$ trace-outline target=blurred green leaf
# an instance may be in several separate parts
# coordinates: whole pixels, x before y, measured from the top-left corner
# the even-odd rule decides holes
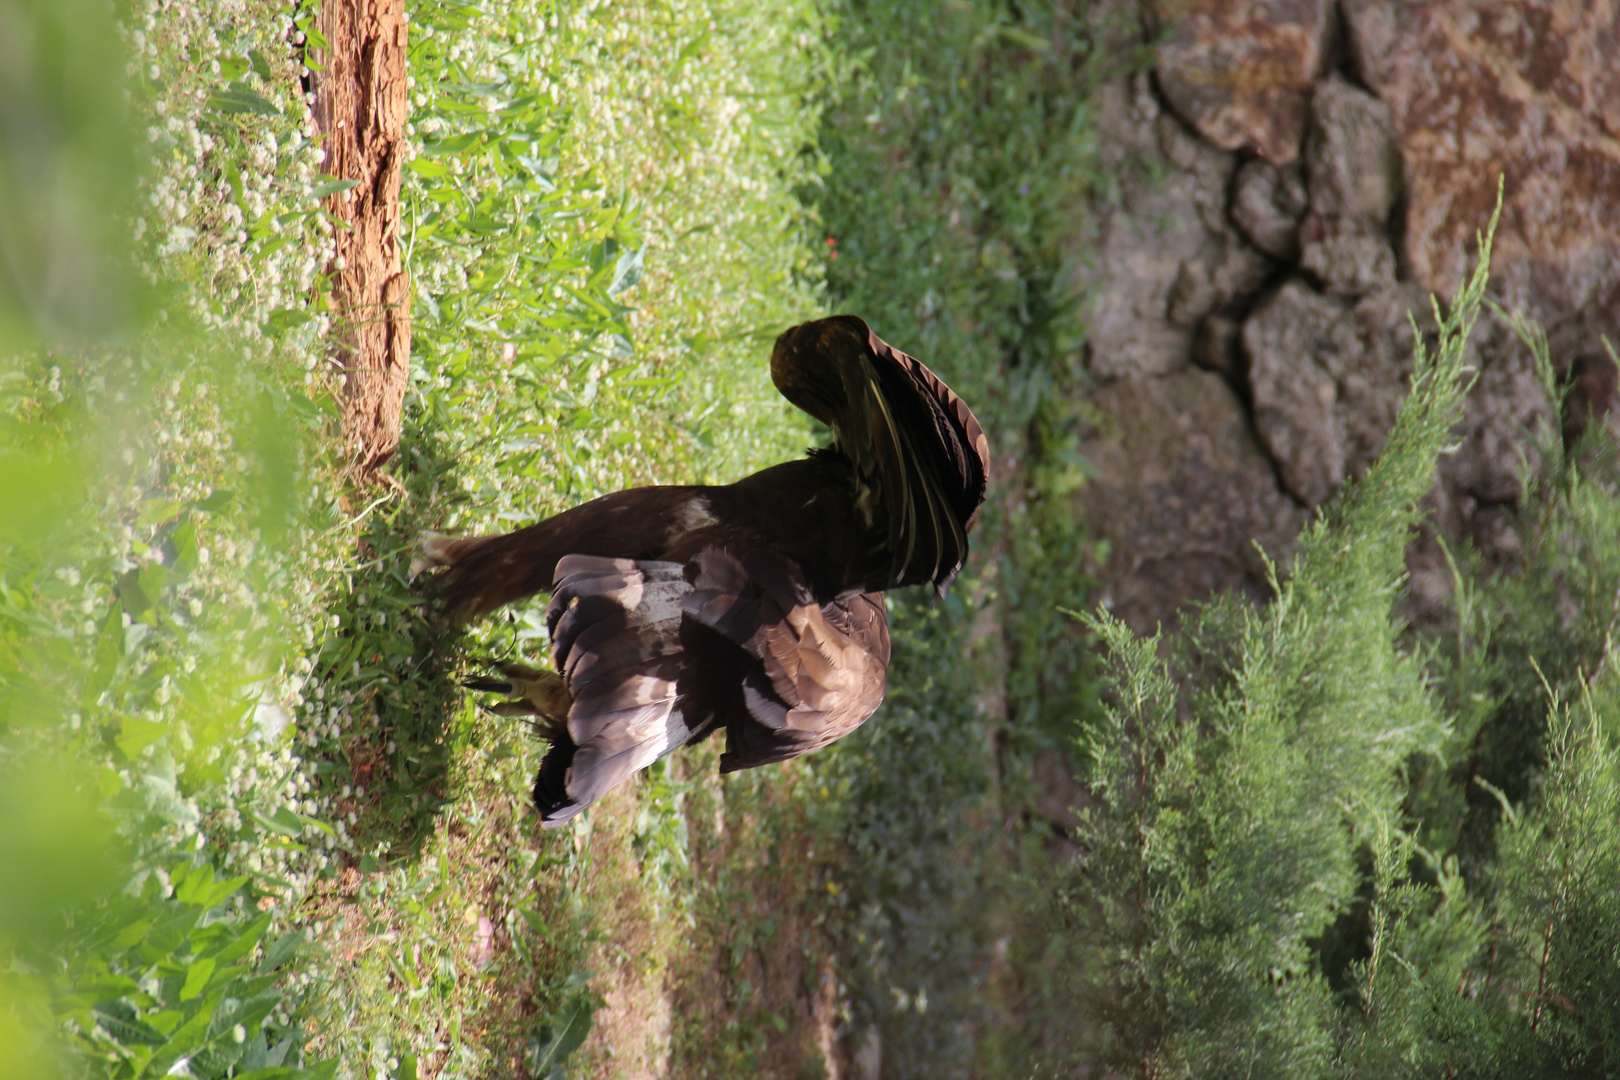
[[[279,337],[291,330],[308,325],[313,321],[313,317],[306,309],[279,309],[273,312],[264,324],[265,332],[273,337]]]
[[[284,965],[296,955],[303,941],[302,931],[294,931],[281,936],[266,949],[257,969],[260,974],[267,974],[275,971]]]
[[[229,115],[250,114],[274,116],[280,116],[280,111],[276,106],[252,89],[240,84],[213,91],[209,96],[207,106],[210,110]]]
[[[359,180],[349,179],[329,179],[314,186],[311,191],[311,197],[319,199],[335,194],[351,190],[359,184]]]
[[[38,947],[54,939],[64,913],[76,905],[85,903],[113,884],[116,866],[111,857],[112,822],[101,812],[89,791],[88,777],[66,763],[48,758],[30,760],[25,766],[0,765],[0,868],[0,936]]]
[[[579,992],[570,996],[552,1017],[543,1024],[530,1044],[527,1062],[530,1073],[537,1076],[550,1076],[555,1068],[561,1066],[584,1041],[591,1027],[596,1006],[595,999],[587,992]]]
[[[607,290],[609,296],[616,297],[638,283],[643,276],[645,248],[639,248],[633,251],[625,251],[620,253],[616,261],[613,279]]]
[[[217,961],[211,957],[204,957],[194,962],[187,968],[185,980],[180,996],[180,1001],[188,1001],[200,995],[214,973]]]
[[[174,898],[181,903],[194,904],[207,909],[212,908],[237,891],[250,880],[246,875],[223,880],[217,880],[212,867],[204,864],[192,868],[175,887]]]
[[[120,1015],[121,1011],[125,1013],[134,1012],[124,1005],[120,1010],[120,1003],[111,1003],[96,1007],[96,1021],[111,1035],[119,1041],[136,1045],[160,1046],[168,1041],[166,1035],[131,1015]]]
[[[146,526],[166,523],[174,518],[185,506],[184,500],[170,498],[155,498],[144,501],[136,526]]]
[[[121,722],[117,745],[126,758],[133,759],[144,749],[165,736],[168,731],[167,725],[160,722],[146,721],[131,717],[125,717]]]
[[[207,497],[194,505],[199,509],[213,513],[217,513],[225,509],[231,504],[235,497],[233,492],[226,490],[216,490]]]

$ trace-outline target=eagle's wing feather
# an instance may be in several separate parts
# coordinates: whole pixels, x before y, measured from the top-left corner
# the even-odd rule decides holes
[[[835,448],[854,464],[861,508],[869,528],[886,539],[866,586],[874,590],[932,581],[942,591],[959,571],[968,551],[967,535],[984,497],[988,468],[988,444],[981,426],[962,400],[918,360],[891,348],[855,316],[836,316],[796,326],[779,337],[772,355],[772,379],[785,397],[831,427]]]
[[[820,604],[811,594],[799,567],[791,559],[759,548],[745,553],[740,559],[712,548],[697,556],[694,593],[686,600],[686,617],[693,625],[725,638],[745,659],[740,707],[722,718],[727,728],[727,749],[721,760],[722,773],[790,758],[819,748],[854,730],[876,710],[884,695],[890,643],[881,595],[850,593]]]
[[[549,828],[568,820],[619,783],[692,738],[677,707],[677,688],[683,660],[680,630],[682,602],[692,590],[679,563],[569,555],[559,562],[547,620],[554,643],[554,659],[573,699],[567,717],[567,739],[549,753],[536,786],[535,797]]]

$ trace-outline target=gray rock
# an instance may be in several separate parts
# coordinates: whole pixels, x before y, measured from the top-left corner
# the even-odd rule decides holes
[[[1328,345],[1317,354],[1337,386],[1336,415],[1340,427],[1347,479],[1360,477],[1378,455],[1408,390],[1414,339],[1409,313],[1419,326],[1432,331],[1433,321],[1428,295],[1413,286],[1388,284],[1373,289],[1334,325]]]
[[[1620,440],[1620,367],[1594,332],[1590,337],[1562,350],[1555,357],[1555,364],[1566,370],[1562,376],[1570,387],[1564,400],[1564,419],[1561,436],[1566,448],[1573,449],[1592,428],[1603,428],[1613,439]]]
[[[1312,115],[1305,157],[1311,209],[1322,218],[1351,220],[1358,224],[1382,230],[1386,227],[1400,190],[1400,157],[1386,104],[1333,73],[1318,84],[1312,97]]]
[[[1205,316],[1257,289],[1269,273],[1269,262],[1244,242],[1227,217],[1224,194],[1235,165],[1234,155],[1215,149],[1161,109],[1146,77],[1111,83],[1099,94],[1096,113],[1100,142],[1109,145],[1119,184],[1116,199],[1096,209],[1090,223],[1089,261],[1079,273],[1079,284],[1088,295],[1086,367],[1097,381],[1170,374],[1190,365],[1196,329]],[[1158,169],[1143,169],[1143,161],[1157,162]]]
[[[1400,191],[1400,156],[1387,105],[1334,74],[1321,81],[1314,92],[1305,156],[1310,209],[1300,231],[1301,265],[1336,295],[1354,297],[1395,278],[1396,263],[1388,235],[1389,222]]]
[[[1103,475],[1077,492],[1089,527],[1115,549],[1101,576],[1118,611],[1141,630],[1216,588],[1265,593],[1249,539],[1285,552],[1310,511],[1366,470],[1381,449],[1407,391],[1413,342],[1407,312],[1429,333],[1428,289],[1449,295],[1472,260],[1473,236],[1489,217],[1499,166],[1508,173],[1508,197],[1493,265],[1492,294],[1557,329],[1580,317],[1612,330],[1620,321],[1620,69],[1620,19],[1594,19],[1581,0],[1508,0],[1485,9],[1464,0],[1346,0],[1341,6],[1358,84],[1331,72],[1298,84],[1254,61],[1279,41],[1253,19],[1313,29],[1318,9],[1192,1],[1178,6],[1187,19],[1160,51],[1155,76],[1115,80],[1102,91],[1096,113],[1100,167],[1117,185],[1089,208],[1075,251],[1094,260],[1081,279],[1091,294],[1087,366],[1101,386],[1090,398],[1099,420],[1084,449]],[[1526,433],[1551,419],[1525,351],[1493,318],[1481,321],[1472,355],[1481,372],[1431,496],[1435,534],[1473,540],[1489,560],[1511,559],[1516,542],[1507,511],[1536,452]],[[1562,347],[1554,355],[1580,383],[1565,438],[1592,422],[1620,427],[1620,376],[1604,355]],[[1415,609],[1435,611],[1449,581],[1437,545],[1414,547]],[[1280,263],[1298,263],[1300,277],[1269,296],[1258,296]],[[1101,0],[1116,24],[1130,21],[1127,0]],[[1246,384],[1253,397],[1246,411],[1230,387]],[[1253,111],[1267,101],[1284,103],[1268,117]],[[1263,155],[1239,166],[1234,149]]]
[[[1317,293],[1296,279],[1258,305],[1243,327],[1242,336],[1257,431],[1287,488],[1310,507],[1320,505],[1349,479],[1361,476],[1380,450],[1407,390],[1413,342],[1408,313],[1429,322],[1427,297],[1414,287],[1389,284],[1373,290],[1354,305]]]
[[[1256,248],[1275,259],[1292,263],[1299,259],[1299,226],[1310,204],[1302,172],[1297,166],[1278,167],[1261,159],[1252,159],[1240,166],[1234,179],[1231,212],[1232,219]]]
[[[1209,316],[1201,323],[1195,337],[1193,359],[1198,366],[1217,373],[1234,383],[1242,377],[1241,352],[1241,336],[1242,324],[1236,320],[1217,313]]]
[[[1332,228],[1319,231],[1307,227],[1302,232],[1301,268],[1316,276],[1328,291],[1336,295],[1353,298],[1379,285],[1395,280],[1396,262],[1392,245],[1386,236],[1374,232],[1343,228]]]
[[[1472,358],[1480,373],[1467,401],[1463,420],[1455,431],[1457,451],[1443,458],[1438,470],[1442,488],[1452,502],[1463,507],[1448,524],[1447,532],[1453,535],[1477,533],[1469,521],[1472,505],[1509,503],[1520,497],[1525,470],[1540,467],[1532,434],[1539,431],[1551,433],[1551,407],[1537,380],[1530,352],[1494,317],[1482,319],[1473,338]]]
[[[1185,329],[1169,326],[1164,317],[1168,291],[1181,260],[1193,251],[1200,227],[1191,183],[1172,180],[1159,184],[1142,175],[1141,159],[1160,157],[1155,125],[1162,111],[1146,77],[1110,81],[1099,90],[1095,111],[1102,167],[1118,184],[1086,219],[1087,231],[1077,238],[1085,260],[1078,275],[1080,287],[1088,294],[1085,364],[1092,377],[1104,382],[1129,376],[1165,374],[1186,365],[1192,337]],[[1191,218],[1194,230],[1183,224]]]
[[[1083,438],[1080,450],[1096,469],[1097,477],[1075,491],[1078,511],[1090,534],[1108,543],[1110,555],[1096,571],[1104,586],[1102,600],[1135,630],[1150,633],[1160,621],[1169,623],[1183,604],[1236,588],[1260,600],[1269,595],[1264,565],[1252,543],[1258,541],[1273,560],[1286,561],[1307,515],[1278,488],[1275,471],[1255,441],[1242,403],[1224,379],[1210,372],[1189,369],[1163,378],[1123,380],[1098,389],[1091,401],[1099,425]]]
[[[1348,310],[1340,301],[1319,295],[1295,279],[1258,305],[1243,327],[1242,340],[1247,358],[1256,432],[1278,470],[1283,485],[1307,506],[1317,507],[1337,490],[1345,478],[1344,436],[1335,408],[1338,396],[1337,384],[1322,362],[1321,355],[1329,346],[1337,323]]]
[[[1265,258],[1242,241],[1231,231],[1210,234],[1200,249],[1181,263],[1167,295],[1165,312],[1171,323],[1183,327],[1194,327],[1209,313],[1222,306],[1257,291],[1269,275],[1270,265]]]

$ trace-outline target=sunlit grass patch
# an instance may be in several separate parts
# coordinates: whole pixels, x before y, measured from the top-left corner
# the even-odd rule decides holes
[[[1085,477],[1077,452],[1083,321],[1071,280],[1088,196],[1097,184],[1089,94],[1099,80],[1143,58],[1100,54],[1087,6],[982,1],[950,4],[840,4],[839,44],[855,61],[820,139],[830,167],[824,186],[809,194],[825,226],[831,306],[862,314],[882,336],[926,361],[969,401],[986,428],[993,454],[991,495],[973,538],[974,556],[946,601],[897,594],[890,602],[895,645],[889,699],[868,724],[817,762],[836,792],[832,815],[844,853],[835,880],[845,895],[838,954],[853,1042],[879,1055],[884,1076],[1024,1075],[1035,1069],[1041,1028],[1062,1023],[1067,1004],[1050,994],[1044,971],[1010,968],[1037,950],[1043,930],[1025,904],[1049,885],[1051,826],[1042,818],[1032,774],[1038,763],[1067,772],[1075,720],[1092,710],[1085,642],[1057,605],[1085,605],[1087,540],[1073,519],[1069,494]]]
[[[412,11],[410,134],[417,140],[404,194],[416,296],[413,371],[401,451],[390,467],[406,494],[345,492],[341,503],[356,556],[324,578],[325,610],[297,735],[335,815],[354,831],[343,874],[311,894],[301,916],[320,929],[332,977],[320,1004],[324,1046],[355,1069],[452,1075],[545,1067],[582,1034],[593,996],[657,985],[688,904],[680,791],[663,769],[568,832],[540,834],[525,792],[541,751],[521,725],[476,713],[458,679],[487,659],[546,658],[539,602],[519,606],[465,632],[440,621],[408,574],[418,530],[505,531],[607,491],[643,482],[726,481],[802,450],[808,429],[769,385],[766,355],[776,332],[816,312],[816,266],[791,189],[816,168],[799,151],[813,139],[814,108],[801,97],[804,57],[775,48],[781,35],[814,27],[809,7],[766,20],[745,5],[644,3],[595,14],[589,5],[425,5]],[[355,944],[360,926],[388,947],[373,954]]]
[[[80,1046],[106,1059],[178,1062],[190,1046],[196,1076],[293,1060],[305,1037],[346,1076],[549,1075],[567,1053],[604,1072],[629,1055],[695,1074],[759,1068],[813,1076],[853,1013],[832,956],[837,926],[871,926],[882,890],[852,890],[839,849],[880,794],[881,764],[945,731],[928,797],[978,783],[978,729],[965,674],[907,660],[894,731],[863,734],[846,756],[719,781],[711,747],[648,775],[563,834],[540,834],[526,800],[540,750],[523,727],[479,713],[458,680],[483,659],[543,658],[547,644],[535,603],[465,631],[442,622],[408,573],[418,530],[501,531],[632,483],[725,481],[802,452],[810,428],[770,387],[765,357],[777,332],[824,309],[820,268],[837,248],[804,200],[829,178],[815,141],[825,92],[847,74],[813,5],[768,9],[737,0],[621,4],[418,4],[411,9],[411,147],[404,194],[416,351],[394,488],[357,489],[341,476],[323,275],[333,226],[319,210],[323,158],[298,85],[310,14],[243,0],[209,8],[136,4],[126,18],[127,78],[146,161],[127,228],[151,304],[141,335],[102,352],[33,352],[4,371],[9,431],[42,468],[33,487],[63,492],[47,527],[5,551],[6,765],[46,743],[83,759],[74,783],[118,812],[141,883],[112,914],[199,906],[185,883],[246,878],[193,913],[212,934],[86,946],[63,986],[91,971],[111,995],[74,1021]],[[1017,390],[1021,410],[990,406],[1016,432],[1044,383],[1000,370],[1001,335],[1043,287],[992,276],[995,320],[964,308],[954,337],[928,318],[930,283],[909,269],[884,286],[885,245],[843,223],[844,299],[888,337],[991,401]],[[983,592],[963,587],[943,609],[896,607],[912,649],[956,645]],[[240,977],[269,1008],[245,1021],[226,984]],[[945,723],[918,702],[943,687],[963,690]],[[848,159],[841,214],[852,215],[866,163]],[[1017,337],[1028,358],[1057,356],[1042,325]],[[300,942],[307,959],[278,956],[261,974],[265,944]],[[117,965],[162,967],[155,989]],[[870,205],[893,212],[907,194],[896,186]],[[724,1036],[701,1042],[698,1019],[717,1019]],[[888,240],[910,226],[878,215]],[[598,1034],[578,1048],[597,1006]],[[676,987],[714,987],[702,1002]]]

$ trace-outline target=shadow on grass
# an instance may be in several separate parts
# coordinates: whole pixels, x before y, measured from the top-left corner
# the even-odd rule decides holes
[[[348,570],[335,576],[326,610],[334,623],[317,649],[312,677],[331,704],[335,700],[347,715],[316,747],[317,769],[331,789],[353,788],[354,796],[337,801],[359,817],[351,829],[362,871],[372,869],[374,851],[386,862],[418,855],[451,791],[450,774],[457,744],[472,736],[472,715],[456,676],[465,633],[437,609],[429,583],[411,580],[410,569],[418,534],[443,519],[457,466],[434,439],[408,432],[393,472],[405,488],[402,494],[370,490],[349,492],[360,521],[356,526],[357,559]]]

